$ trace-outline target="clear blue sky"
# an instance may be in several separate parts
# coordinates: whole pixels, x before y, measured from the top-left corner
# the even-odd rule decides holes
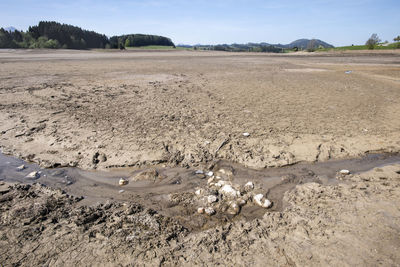
[[[51,20],[74,25],[111,36],[120,34],[137,33],[157,34],[169,37],[176,43],[195,44],[241,43],[254,42],[287,43],[300,38],[318,38],[336,46],[354,44],[363,44],[372,33],[377,33],[381,39],[391,41],[395,36],[400,35],[400,0],[341,0],[337,1],[329,0],[309,0],[304,1],[292,0],[273,1],[247,0],[169,0],[165,1],[157,0],[142,1],[136,0],[77,0],[73,1],[41,0],[0,0],[0,27],[13,26],[20,30],[27,30],[28,26],[37,24],[41,20]]]

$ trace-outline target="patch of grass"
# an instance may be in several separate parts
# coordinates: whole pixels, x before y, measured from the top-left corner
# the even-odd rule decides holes
[[[174,48],[173,46],[166,46],[150,45],[150,46],[132,47],[126,47],[127,50],[193,50],[192,48],[178,47]]]
[[[353,46],[347,46],[331,48],[325,48],[319,49],[316,51],[337,51],[356,50],[369,50],[367,46],[368,45],[355,45]],[[379,44],[374,46],[374,50],[384,50],[399,49],[400,47],[400,42],[396,42],[398,43],[391,43],[387,45]]]

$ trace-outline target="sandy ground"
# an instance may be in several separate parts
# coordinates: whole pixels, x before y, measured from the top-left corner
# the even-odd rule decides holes
[[[27,51],[0,50],[0,147],[3,152],[37,163],[42,167],[77,166],[85,171],[74,169],[43,170],[42,176],[33,182],[24,176],[38,167],[28,165],[21,173],[0,154],[0,262],[6,266],[31,265],[59,266],[70,265],[206,265],[307,266],[336,265],[391,266],[400,264],[400,165],[372,157],[362,162],[334,160],[355,158],[372,153],[399,153],[400,146],[400,53],[396,51],[340,53],[299,53],[287,55],[214,52],[170,51]],[[260,193],[272,201],[272,207],[266,209],[258,206],[253,197]],[[212,207],[217,214],[209,216],[197,212],[198,207]],[[223,191],[220,180],[238,193],[234,198]],[[123,187],[118,186],[118,176],[126,177],[129,184]],[[341,168],[351,169],[351,175],[337,175]],[[210,176],[194,173],[199,170],[214,171]],[[253,189],[245,188],[246,181],[254,181]],[[93,169],[108,170],[111,174],[92,172]],[[278,167],[283,168],[256,170],[247,168]],[[236,212],[231,203],[242,203]],[[218,201],[208,203],[209,196],[214,196]],[[9,181],[19,181],[23,184],[10,185]],[[373,168],[384,162],[389,165]]]
[[[185,166],[210,163],[215,159],[225,159],[258,168],[287,165],[302,161],[324,161],[329,159],[360,156],[367,152],[398,152],[400,148],[399,134],[400,130],[400,53],[308,54],[280,55],[206,52],[122,52],[64,51],[6,51],[0,51],[0,80],[1,84],[0,115],[1,146],[5,152],[39,163],[43,166],[77,165],[84,169],[164,163]],[[243,136],[244,131],[251,134],[247,138]]]

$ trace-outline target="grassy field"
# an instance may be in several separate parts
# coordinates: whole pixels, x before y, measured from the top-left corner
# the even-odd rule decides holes
[[[316,51],[336,51],[355,50],[368,50],[368,47],[365,45],[354,45],[352,46],[347,46],[331,48],[325,48],[319,49]],[[396,49],[400,48],[400,42],[396,42],[398,43],[392,43],[388,45],[384,46],[385,45],[376,45],[374,48],[374,50],[385,50]]]
[[[149,46],[133,47],[126,47],[127,50],[193,50],[192,48],[178,47],[174,48],[173,46],[164,46],[153,45]]]

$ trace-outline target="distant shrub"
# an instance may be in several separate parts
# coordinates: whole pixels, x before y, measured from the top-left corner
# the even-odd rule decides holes
[[[366,45],[368,49],[374,49],[377,44],[381,41],[376,33],[372,34],[370,38],[366,41]]]

